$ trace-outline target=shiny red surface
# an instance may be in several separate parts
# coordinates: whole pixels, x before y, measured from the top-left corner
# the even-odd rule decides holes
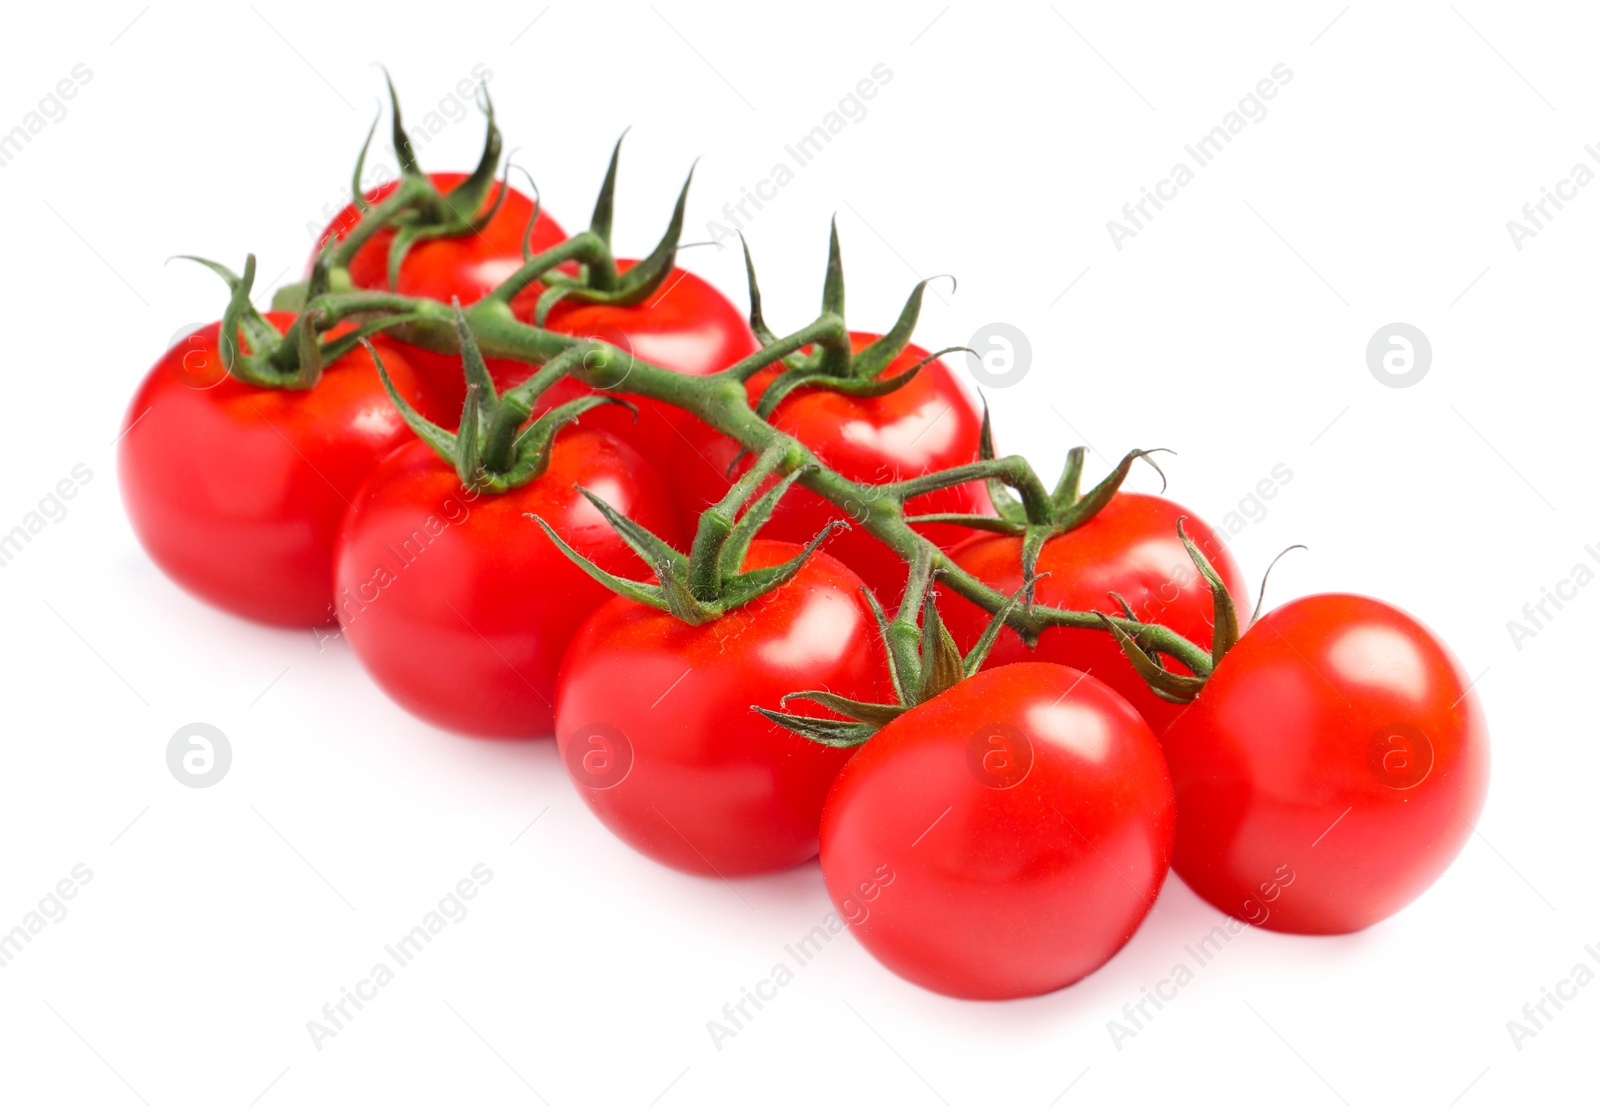
[[[1126,943],[1151,906],[1165,878],[1173,840],[1173,800],[1167,770],[1154,736],[1128,703],[1098,681],[1060,665],[1028,662],[985,671],[894,720],[864,745],[837,778],[822,817],[822,868],[833,903],[863,946],[895,973],[936,992],[964,998],[1003,999],[1042,994],[1076,982],[1102,965]]]
[[[1207,651],[1211,648],[1213,607],[1210,593],[1177,536],[1177,519],[1186,516],[1185,529],[1228,585],[1243,623],[1249,619],[1248,593],[1240,569],[1223,542],[1210,527],[1177,504],[1152,494],[1118,493],[1090,522],[1046,542],[1037,563],[1036,601],[1042,605],[1080,611],[1120,612],[1108,593],[1119,592],[1141,620],[1166,625]],[[1123,655],[1108,631],[1057,627],[1044,632],[1031,652],[1013,630],[1004,630],[985,664],[990,667],[1027,660],[1052,661],[1088,672],[1111,686],[1137,709],[1158,736],[1183,708],[1153,695]],[[950,551],[956,564],[1010,596],[1022,586],[1020,538],[980,534]],[[948,590],[940,599],[945,620],[964,651],[974,645],[989,621],[989,614]],[[1175,671],[1187,671],[1168,658]]]
[[[332,363],[312,390],[261,389],[227,376],[217,348],[219,326],[213,323],[178,343],[147,374],[130,403],[117,449],[120,485],[131,524],[143,547],[169,577],[207,602],[246,618],[277,625],[310,627],[332,623],[330,586],[333,548],[340,520],[363,480],[386,455],[413,437],[390,401],[365,350],[358,350]],[[399,392],[414,399],[425,389],[396,345],[375,341]],[[270,312],[268,319],[287,330],[294,316]]]
[[[1320,595],[1295,600],[1264,616],[1221,662],[1198,699],[1175,720],[1163,738],[1177,795],[1178,835],[1174,867],[1197,893],[1228,914],[1278,931],[1319,934],[1356,931],[1393,914],[1417,898],[1448,866],[1468,838],[1485,802],[1489,765],[1487,725],[1463,668],[1429,630],[1410,616],[1380,601],[1352,595]],[[1286,867],[1293,883],[1278,883]]]
[[[636,521],[673,543],[682,544],[659,477],[635,452],[602,433],[569,429],[558,434],[546,474],[505,494],[465,493],[453,469],[418,441],[387,458],[355,498],[340,537],[335,566],[335,600],[344,634],[367,672],[397,703],[424,720],[458,733],[505,738],[534,738],[551,733],[557,669],[568,643],[586,617],[611,595],[555,547],[528,514],[540,515],[577,550],[613,573],[642,578],[648,570],[574,486],[581,484]]]
[[[977,461],[982,417],[944,361],[933,361],[905,386],[878,398],[859,398],[821,389],[799,389],[784,399],[768,420],[806,445],[828,466],[855,482],[878,484]],[[687,508],[695,512],[715,501],[728,489],[727,471],[739,450],[731,440],[706,430],[694,442],[679,445],[671,467]],[[898,555],[858,526],[830,538],[825,549],[857,572],[890,608],[903,593],[907,565]],[[861,509],[841,508],[797,486],[784,498],[762,536],[802,543],[810,541],[829,521],[861,517]],[[907,513],[990,513],[993,508],[983,483],[970,483],[916,497],[907,503]],[[929,354],[912,344],[879,375],[886,379],[906,371]],[[941,546],[965,537],[970,531],[946,525],[918,527]],[[753,405],[777,372],[768,370],[750,380],[748,392]],[[874,333],[851,333],[852,346],[857,352],[879,337]]]
[[[828,786],[852,751],[825,747],[776,726],[750,707],[778,708],[787,693],[818,688],[877,702],[889,696],[885,664],[858,578],[836,560],[815,554],[797,577],[778,591],[705,625],[690,626],[665,613],[619,597],[606,604],[582,628],[563,663],[557,699],[557,740],[579,795],[614,834],[657,862],[691,873],[731,877],[787,869],[817,854],[819,816]],[[799,551],[795,545],[757,540],[751,547],[745,569],[781,564]],[[628,740],[618,782],[600,788],[584,771],[618,759],[613,730]],[[797,702],[790,709],[801,714],[827,714],[813,705]]]

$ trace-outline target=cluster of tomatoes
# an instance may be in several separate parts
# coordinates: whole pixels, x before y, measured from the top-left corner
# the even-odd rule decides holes
[[[956,997],[1013,998],[1065,987],[1108,961],[1147,915],[1171,867],[1222,912],[1268,929],[1315,934],[1360,930],[1409,904],[1442,873],[1464,842],[1487,793],[1487,733],[1478,701],[1457,662],[1425,626],[1388,604],[1347,594],[1301,598],[1246,623],[1234,609],[1247,593],[1224,541],[1191,512],[1162,497],[1117,490],[1121,475],[1080,496],[1078,450],[1055,492],[1028,505],[980,478],[920,489],[903,510],[931,547],[918,573],[868,528],[832,528],[853,515],[684,410],[616,388],[620,406],[574,377],[555,377],[533,396],[528,363],[480,357],[459,311],[461,352],[446,354],[347,322],[317,336],[295,312],[250,309],[250,280],[218,269],[234,289],[228,315],[168,350],[137,388],[119,443],[120,484],[135,532],[155,562],[189,592],[260,623],[336,629],[377,684],[411,714],[451,732],[506,739],[555,737],[574,788],[605,825],[639,852],[681,871],[732,878],[793,868],[819,854],[829,895],[864,947],[905,978]],[[789,369],[782,361],[744,380],[750,410],[861,491],[991,459],[986,421],[947,365],[892,334],[849,334],[868,386],[816,377],[766,394]],[[415,209],[374,230],[363,223],[399,183],[373,192],[332,221],[312,261],[315,278],[347,235],[362,239],[338,264],[339,288],[471,306],[568,234],[528,196],[478,175],[429,174],[433,196],[476,215],[465,230],[421,235]],[[643,297],[582,296],[584,281],[614,288],[636,264],[626,259],[553,269],[506,299],[512,317],[558,335],[603,340],[632,359],[698,379],[715,375],[762,350],[766,326],[669,258]],[[1116,614],[1103,627],[1003,625],[947,585],[963,574],[1032,609]],[[1209,651],[1183,662],[1134,635],[1156,624]],[[609,236],[609,184],[594,226]]]

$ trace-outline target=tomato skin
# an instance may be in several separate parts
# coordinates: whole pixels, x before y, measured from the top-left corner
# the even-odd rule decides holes
[[[925,366],[911,382],[890,394],[874,398],[858,398],[823,389],[799,389],[777,405],[768,421],[808,446],[824,464],[856,483],[883,483],[973,462],[978,459],[982,416],[943,360]],[[685,495],[685,509],[694,514],[716,500],[730,487],[726,472],[740,450],[730,439],[705,429],[698,440],[678,445],[671,471]],[[885,605],[892,607],[902,596],[908,567],[902,558],[859,526],[831,537],[825,549],[860,575]],[[861,509],[841,508],[800,487],[786,495],[762,535],[798,543],[810,541],[829,521],[861,517]],[[907,514],[994,512],[984,483],[975,482],[922,495],[907,501]],[[970,530],[943,525],[918,526],[921,533],[943,547],[969,536]],[[929,354],[910,344],[878,377],[888,379],[909,369]],[[752,406],[778,372],[770,369],[749,380],[748,393]],[[851,332],[852,348],[859,351],[878,338],[876,334]]]
[[[1080,611],[1119,612],[1108,592],[1121,593],[1141,621],[1164,624],[1208,651],[1212,643],[1213,607],[1210,592],[1177,536],[1177,520],[1183,516],[1189,537],[1203,550],[1231,592],[1244,622],[1248,615],[1248,593],[1240,568],[1220,537],[1206,524],[1179,505],[1154,495],[1118,493],[1098,514],[1082,526],[1047,541],[1037,562],[1036,601],[1042,605]],[[1153,695],[1121,652],[1115,639],[1104,630],[1057,627],[1044,631],[1031,652],[1013,630],[1004,629],[984,665],[990,667],[1028,660],[1052,661],[1093,674],[1133,704],[1158,736],[1184,708]],[[950,552],[954,563],[1009,596],[1022,587],[1021,538],[979,533]],[[964,652],[977,642],[992,616],[949,590],[941,600],[947,624]],[[1177,671],[1188,671],[1168,657],[1167,663]]]
[[[568,429],[558,433],[547,472],[526,485],[499,495],[464,491],[455,472],[428,447],[417,441],[386,458],[357,496],[341,531],[335,566],[335,602],[343,632],[359,660],[381,688],[411,713],[448,731],[493,738],[534,738],[550,734],[556,675],[563,652],[585,618],[611,595],[562,554],[526,514],[538,514],[576,549],[612,573],[640,578],[648,570],[574,486],[579,483],[669,542],[681,543],[660,476],[632,450],[600,432]]]
[[[838,776],[824,810],[821,839],[822,870],[835,907],[865,948],[897,974],[936,992],[969,999],[1006,999],[1043,994],[1073,983],[1101,966],[1124,945],[1149,910],[1166,877],[1174,831],[1173,792],[1159,746],[1139,715],[1107,685],[1062,665],[1034,662],[983,671],[891,722],[866,743]],[[1020,730],[1031,745],[1031,757],[1003,735],[998,730]]]
[[[636,306],[610,306],[563,301],[552,307],[544,327],[567,335],[604,341],[642,360],[691,376],[708,376],[725,369],[759,350],[760,346],[741,311],[711,284],[691,273],[675,267],[652,296]],[[678,430],[692,426],[709,434],[705,426],[679,409],[653,400],[635,397],[628,400],[639,409],[637,420],[625,407],[604,407],[585,414],[580,420],[584,426],[606,430],[632,446],[652,462],[664,462],[686,436]],[[539,399],[540,411],[593,392],[571,379],[560,382]],[[528,365],[496,360],[490,367],[501,387],[515,385],[532,373]],[[520,320],[532,323],[536,294],[525,293],[512,301],[513,311]],[[637,261],[618,260],[618,271],[625,274]],[[626,390],[626,375],[618,375],[616,389]]]
[[[523,245],[534,210],[534,202],[516,189],[508,189],[502,206],[479,233],[426,240],[413,244],[402,262],[395,291],[403,295],[434,299],[447,305],[457,297],[465,307],[477,301],[520,268],[523,261]],[[457,425],[465,397],[465,382],[459,357],[405,345],[412,363],[429,383],[435,402],[426,416],[452,429]],[[351,282],[359,289],[389,290],[388,255],[395,233],[387,227],[373,235],[356,253],[348,267]],[[307,274],[318,253],[331,238],[341,238],[358,224],[362,214],[352,203],[338,213],[320,235],[307,265]],[[568,239],[565,230],[541,208],[529,243],[534,254],[548,249]],[[426,175],[444,194],[469,176],[459,172],[439,172]],[[398,181],[390,181],[366,193],[369,203],[378,203],[398,189]],[[536,297],[545,287],[536,284],[524,293]],[[489,201],[497,196],[501,183],[491,186]]]
[[[1178,832],[1174,866],[1191,888],[1222,911],[1273,930],[1309,935],[1359,931],[1410,904],[1446,869],[1467,839],[1486,799],[1489,763],[1487,726],[1469,678],[1446,648],[1418,620],[1384,603],[1355,595],[1320,595],[1295,600],[1262,617],[1222,661],[1197,697],[1162,736],[1178,800]]]
[[[557,737],[564,765],[585,802],[611,831],[645,856],[684,872],[728,878],[788,869],[817,853],[819,816],[830,783],[853,751],[813,743],[771,723],[750,707],[779,708],[784,695],[818,687],[854,698],[883,702],[889,695],[882,651],[856,575],[824,554],[815,554],[797,576],[777,591],[705,625],[692,626],[636,602],[617,597],[596,612],[575,639],[563,664],[557,698]],[[800,548],[785,543],[756,540],[744,568],[768,567],[793,557]],[[797,713],[820,713],[810,704],[795,704]],[[626,749],[607,736],[620,731]]]
[[[363,481],[386,455],[414,437],[386,395],[370,356],[361,348],[331,363],[311,390],[265,389],[228,377],[218,349],[219,325],[213,323],[181,341],[161,357],[141,383],[128,407],[118,445],[118,471],[123,500],[136,536],[157,565],[184,589],[214,605],[247,619],[282,626],[318,626],[332,623],[330,582],[334,544],[344,511]],[[417,399],[425,389],[397,346],[377,338],[373,342],[401,394]],[[265,315],[279,330],[288,330],[294,315],[274,312]]]

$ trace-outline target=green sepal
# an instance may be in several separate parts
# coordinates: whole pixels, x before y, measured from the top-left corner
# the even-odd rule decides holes
[[[608,588],[694,625],[703,624],[756,600],[791,582],[835,529],[846,527],[844,522],[831,522],[794,557],[778,565],[739,572],[753,534],[766,522],[778,501],[798,477],[799,471],[786,472],[773,488],[739,514],[740,506],[767,477],[793,466],[789,451],[777,449],[767,452],[729,494],[702,515],[690,553],[680,553],[644,527],[622,515],[592,492],[578,488],[631,548],[652,568],[658,583],[650,585],[604,574],[563,544],[563,550],[589,574]]]
[[[626,579],[606,572],[568,545],[553,528],[539,515],[527,513],[526,517],[532,518],[565,556],[604,587],[617,594],[660,610],[668,609],[659,586]]]
[[[587,267],[586,278],[591,288],[600,291],[609,291],[615,288],[618,277],[617,267],[610,251],[614,208],[614,198],[621,146],[630,129],[625,128],[615,143],[602,185],[597,196],[591,219],[590,230],[607,250]]]
[[[992,615],[979,639],[968,652],[962,662],[964,676],[969,678],[978,672],[1005,626],[1008,615],[1025,596],[1031,601],[1032,593],[1032,582],[1028,581],[1016,593],[1012,595],[1006,604]]]
[[[802,569],[816,551],[835,530],[848,527],[847,523],[837,520],[828,523],[796,556],[781,564],[738,574],[726,580],[723,586],[722,603],[725,610],[734,609],[772,592],[791,581]]]
[[[950,277],[954,288],[955,279],[951,276],[935,276],[918,282],[908,297],[896,322],[887,333],[854,354],[852,372],[855,377],[865,380],[875,379],[905,350],[919,318],[925,287],[938,277]],[[948,348],[942,354],[958,350],[968,350],[961,348]]]
[[[1150,457],[1157,452],[1170,452],[1166,449],[1138,450],[1128,452],[1104,479],[1086,494],[1079,497],[1075,494],[1078,479],[1072,475],[1071,482],[1074,492],[1072,499],[1067,501],[1054,501],[1058,516],[1055,523],[1058,532],[1065,532],[1078,527],[1099,513],[1117,493],[1127,477],[1134,462],[1142,458],[1162,476],[1164,492],[1166,484],[1166,476]],[[1062,491],[1074,467],[1070,452],[1069,458],[1057,491]],[[1081,459],[1076,466],[1081,474]]]
[[[761,296],[749,244],[741,231],[740,238],[746,269],[750,307],[749,322],[752,332],[763,347],[776,343],[778,338],[765,323],[762,311]]]
[[[1096,612],[1106,629],[1114,635],[1125,656],[1153,693],[1169,702],[1188,703],[1198,696],[1205,683],[1204,678],[1173,673],[1156,660],[1109,616]]]
[[[733,524],[722,546],[720,557],[720,572],[725,579],[739,574],[751,543],[760,529],[770,520],[778,502],[807,469],[803,467],[783,477],[749,507]]]
[[[566,279],[554,279],[535,304],[534,323],[541,328],[555,304],[562,301],[619,306],[638,305],[655,294],[672,272],[684,222],[688,193],[695,169],[692,167],[682,187],[666,232],[651,253],[617,278],[611,288],[603,290]]]
[[[813,387],[855,397],[880,397],[894,392],[907,384],[932,362],[951,352],[964,349],[952,347],[928,355],[912,367],[887,379],[839,378],[809,367],[796,368],[783,372],[767,386],[760,397],[756,410],[757,414],[765,420],[790,393],[803,387]]]
[[[893,650],[894,639],[891,624],[877,598],[868,587],[864,586],[861,589],[873,614],[884,649],[892,687],[900,706],[911,706],[910,691],[902,677],[900,668]]]
[[[959,526],[1006,536],[1023,536],[1027,529],[1026,525],[987,515],[962,513],[933,513],[929,514],[906,516],[905,521],[909,524],[946,524]]]
[[[933,698],[966,678],[963,659],[953,637],[943,624],[934,601],[934,593],[930,591],[925,598],[922,615],[920,654],[921,669],[915,701],[920,704]]]
[[[549,387],[583,356],[578,348],[563,352],[517,387],[499,396],[458,301],[454,307],[454,325],[468,389],[458,430],[453,433],[424,418],[396,390],[376,352],[364,337],[359,340],[372,353],[386,390],[409,427],[455,470],[465,488],[497,495],[532,482],[546,472],[555,437],[559,430],[600,405],[633,405],[610,395],[589,394],[554,408],[526,426],[539,392]]]
[[[623,515],[598,495],[579,485],[577,490],[595,507],[629,547],[648,565],[660,573],[663,568],[672,573],[674,578],[680,578],[687,566],[687,558],[675,550],[665,541],[646,528]]]
[[[805,690],[789,694],[783,698],[786,705],[790,700],[807,700],[821,705],[833,711],[877,728],[884,726],[906,712],[907,708],[897,704],[880,704],[856,700],[819,690]]]
[[[999,517],[1003,521],[1023,525],[1027,524],[1027,516],[1023,504],[1003,481],[990,477],[986,482],[988,493]],[[980,442],[979,461],[994,461],[996,457],[993,437],[991,413],[985,397],[983,401],[983,413],[980,431]],[[1083,450],[1077,449],[1081,456]]]
[[[1207,557],[1190,538],[1184,528],[1185,518],[1180,516],[1177,521],[1177,532],[1190,558],[1210,589],[1213,601],[1213,626],[1212,663],[1213,669],[1240,638],[1240,629],[1235,604],[1227,587]]]
[[[758,712],[777,725],[793,732],[808,740],[831,748],[846,749],[859,747],[871,738],[878,728],[866,723],[826,719],[796,715],[752,705],[751,709]]]

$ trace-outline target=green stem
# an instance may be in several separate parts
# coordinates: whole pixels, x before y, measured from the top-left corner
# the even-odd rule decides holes
[[[810,343],[848,346],[849,337],[837,315],[825,313],[811,325],[716,376],[689,376],[644,361],[603,342],[563,335],[517,321],[504,301],[484,300],[466,309],[467,324],[485,356],[541,365],[565,355],[563,372],[593,388],[661,401],[692,414],[757,457],[780,456],[786,471],[801,470],[800,484],[840,508],[842,513],[918,569],[924,566],[958,594],[992,614],[1007,608],[1011,598],[960,568],[905,521],[903,502],[913,494],[993,475],[1017,489],[1027,504],[1049,496],[1019,456],[987,461],[903,482],[878,486],[853,482],[825,465],[804,444],[761,419],[750,406],[743,383],[747,366],[761,367]],[[439,302],[383,294],[325,295],[317,301],[330,323],[351,312],[408,312],[426,321],[449,322],[453,311]],[[1111,622],[1143,644],[1178,661],[1198,676],[1207,676],[1212,666],[1211,654],[1167,627],[1112,616]],[[1030,638],[1053,626],[1104,630],[1099,614],[1036,606],[1008,609],[1005,622]]]

